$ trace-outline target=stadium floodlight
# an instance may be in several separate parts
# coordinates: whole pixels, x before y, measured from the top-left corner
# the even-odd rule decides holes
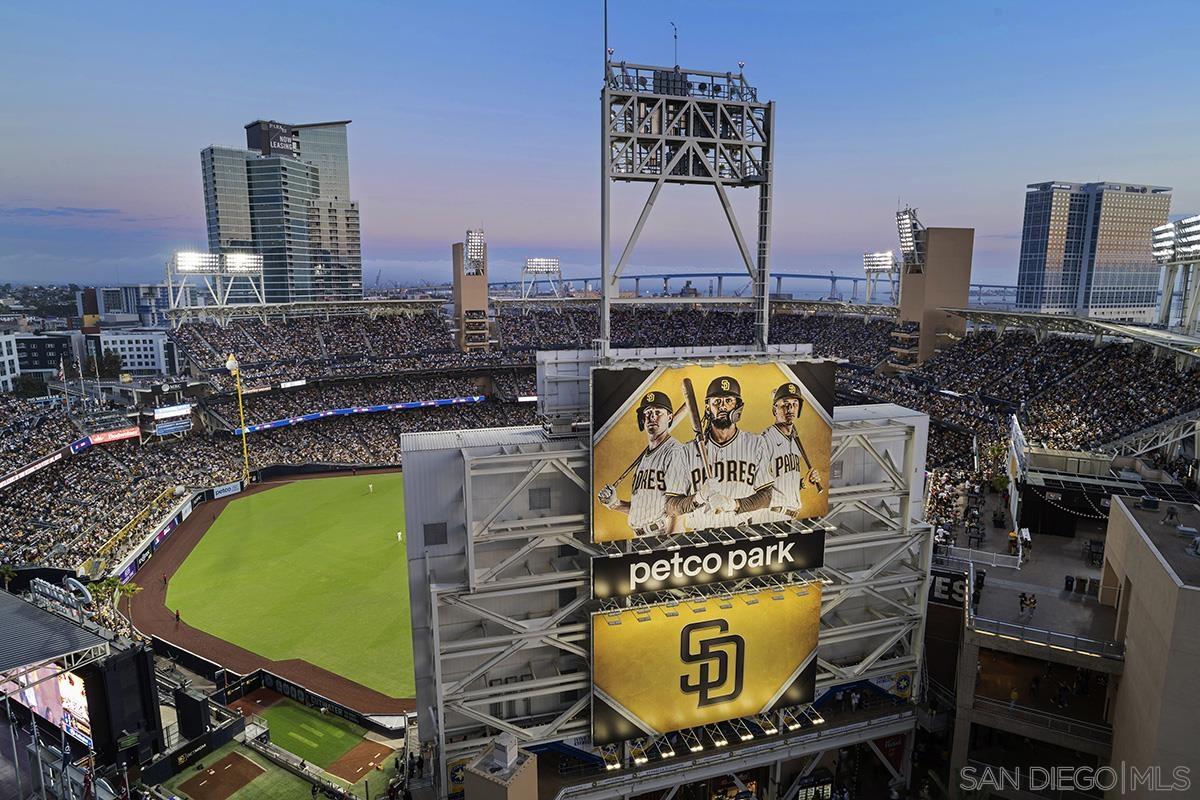
[[[701,752],[704,748],[703,744],[695,730],[697,729],[685,729],[680,732],[683,739],[688,748],[689,752],[694,753]]]
[[[216,254],[193,251],[181,251],[173,254],[173,265],[175,270],[180,273],[193,274],[217,274],[220,270],[220,256]]]
[[[602,758],[604,762],[606,770],[610,771],[620,769],[622,765],[617,753],[617,749],[614,745],[602,749]]]
[[[256,253],[232,252],[221,255],[225,272],[229,274],[249,275],[254,274],[261,274],[263,269],[263,259],[261,255]]]
[[[561,272],[559,259],[552,257],[531,257],[526,259],[525,264],[525,272],[533,274],[558,274]]]
[[[768,714],[762,714],[757,718],[756,722],[763,731],[766,736],[774,735],[778,733],[778,728]]]
[[[486,242],[483,229],[479,228],[476,229],[470,229],[466,232],[465,241],[466,256],[468,261],[481,265],[486,257]]]
[[[741,742],[749,741],[754,738],[754,734],[744,720],[740,719],[733,719],[730,723]]]
[[[705,731],[708,735],[715,747],[719,748],[727,745],[728,741],[720,726],[713,724],[705,727]]]
[[[893,251],[889,250],[883,252],[863,253],[863,267],[866,272],[885,272],[890,271],[895,268],[896,264]]]
[[[648,763],[649,759],[646,750],[644,738],[638,738],[631,747],[631,755],[635,765],[640,766]]]

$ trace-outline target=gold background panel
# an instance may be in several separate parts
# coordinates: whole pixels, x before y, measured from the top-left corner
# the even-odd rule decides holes
[[[653,380],[646,381],[633,396],[637,399],[651,391],[661,391],[667,395],[676,409],[686,405],[682,384],[683,378],[691,378],[702,416],[704,412],[704,399],[709,383],[717,377],[732,376],[739,382],[744,406],[738,426],[740,430],[761,434],[774,424],[773,397],[775,390],[783,383],[796,380],[790,370],[779,364],[717,364],[666,368]],[[638,429],[635,401],[614,425],[593,446],[593,486],[592,501],[594,542],[627,540],[635,537],[626,514],[606,507],[595,498],[602,487],[616,479],[627,466],[638,458],[647,444],[646,434]],[[832,433],[831,426],[810,402],[806,401],[795,426],[810,461],[819,472],[822,484],[828,489]],[[800,493],[806,519],[820,517],[828,513],[828,494],[808,483]],[[694,438],[692,423],[686,412],[674,431],[674,437],[681,442],[690,443]],[[618,497],[629,501],[634,469],[617,487]]]
[[[651,620],[639,622],[633,610],[619,611],[620,625],[609,624],[604,613],[593,614],[593,680],[596,686],[657,732],[666,732],[760,713],[784,687],[817,646],[821,596],[819,582],[781,589],[739,594],[729,598],[733,607],[723,610],[712,597],[699,604],[692,602],[677,605],[678,616],[666,617],[662,605],[650,608]],[[680,658],[682,629],[689,624],[720,619],[728,623],[727,635],[741,636],[745,641],[743,690],[735,699],[700,707],[697,693],[684,693],[680,687],[680,677],[686,675],[694,683],[701,665],[684,663]],[[702,605],[705,611],[693,610]]]

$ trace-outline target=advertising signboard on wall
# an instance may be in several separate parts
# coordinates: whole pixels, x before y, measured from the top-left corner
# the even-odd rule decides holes
[[[754,715],[813,701],[821,596],[819,582],[758,591],[592,614],[593,684],[592,735],[595,746]]]
[[[593,541],[607,542],[756,523],[815,518],[827,514],[834,389],[834,362],[672,365],[653,369],[594,369],[592,378],[593,440]]]

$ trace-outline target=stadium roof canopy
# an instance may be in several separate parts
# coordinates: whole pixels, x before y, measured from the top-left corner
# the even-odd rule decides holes
[[[944,308],[943,311],[962,317],[970,322],[994,325],[1000,327],[1015,327],[1028,328],[1043,332],[1078,333],[1096,336],[1111,336],[1129,339],[1155,348],[1160,351],[1186,361],[1200,358],[1200,338],[1160,329],[1080,317],[1033,312],[987,310],[971,308]]]
[[[40,666],[55,662],[68,669],[107,655],[110,646],[105,639],[77,624],[5,592],[0,591],[0,674]]]

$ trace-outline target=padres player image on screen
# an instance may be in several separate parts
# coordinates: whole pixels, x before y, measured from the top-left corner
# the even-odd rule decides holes
[[[723,375],[711,380],[706,391],[703,414],[694,441],[680,448],[667,471],[667,512],[669,516],[684,517],[687,527],[693,530],[734,526],[749,520],[751,513],[769,508],[773,494],[773,483],[768,448],[761,435],[741,430],[738,424],[744,405],[739,382],[731,376]],[[690,391],[690,380],[685,385],[685,395]]]
[[[773,397],[774,424],[764,431],[763,436],[769,450],[774,481],[771,508],[762,521],[776,520],[785,517],[798,518],[803,510],[801,495],[806,483],[812,485],[820,492],[824,490],[820,474],[811,462],[796,427],[796,421],[802,412],[804,401],[800,388],[795,382],[785,382],[775,390]]]
[[[667,516],[665,507],[667,471],[675,452],[684,446],[671,435],[672,424],[678,417],[669,397],[661,391],[651,391],[644,394],[637,409],[638,428],[646,434],[647,445],[639,457],[612,483],[605,485],[597,494],[598,501],[608,508],[628,514],[628,523],[638,537],[674,534],[679,518]],[[619,498],[616,487],[632,469],[631,498],[628,502]]]

